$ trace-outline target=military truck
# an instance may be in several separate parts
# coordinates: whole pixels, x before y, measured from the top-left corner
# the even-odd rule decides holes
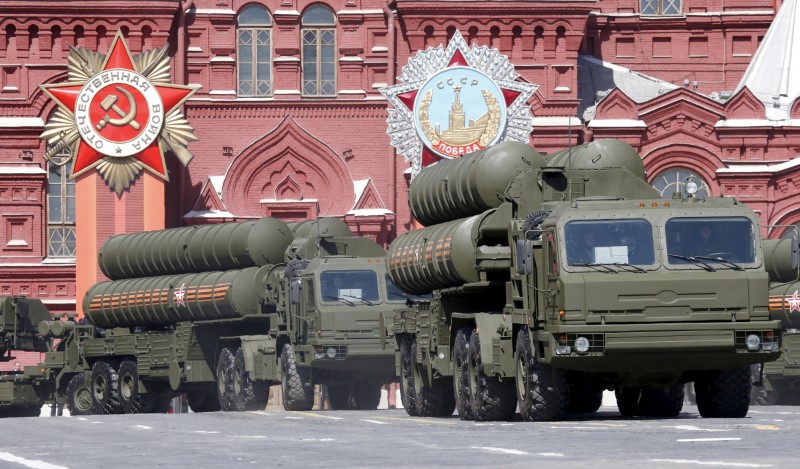
[[[345,223],[333,218],[289,224],[270,217],[252,221],[188,227],[115,236],[105,242],[98,257],[101,270],[110,280],[93,285],[83,300],[85,319],[84,323],[47,321],[39,327],[44,337],[61,338],[59,353],[48,353],[44,364],[73,414],[162,412],[173,396],[186,392],[189,405],[195,412],[264,409],[270,384],[282,384],[284,408],[291,410],[306,410],[312,408],[314,384],[327,384],[331,406],[337,409],[375,409],[380,401],[380,386],[394,378],[393,338],[385,333],[393,308],[407,300],[387,292],[383,248],[368,238],[354,237]]]
[[[52,342],[41,337],[38,332],[38,323],[51,320],[50,314],[40,300],[21,297],[0,297],[0,361],[7,362],[15,359],[14,352],[48,352]],[[53,382],[44,379],[40,367],[28,366],[23,369],[0,373],[0,417],[38,416],[44,403],[52,400],[54,393]]]
[[[800,329],[800,318],[800,287],[798,271],[800,264],[798,257],[798,236],[796,230],[792,228],[786,232],[791,236],[777,240],[763,240],[765,259],[770,278],[769,307],[771,318],[781,321],[782,327],[781,354],[779,360],[752,366],[754,386],[751,403],[763,405],[800,405]]]
[[[385,259],[392,282],[409,293],[432,293],[432,300],[407,305],[395,312],[396,364],[404,406],[410,415],[445,416],[457,409],[461,419],[508,420],[518,410],[525,421],[557,421],[572,413],[594,412],[600,407],[603,390],[615,390],[619,410],[623,416],[675,416],[682,410],[684,383],[694,382],[700,414],[704,417],[744,417],[749,410],[750,365],[775,360],[780,354],[780,322],[770,319],[767,301],[768,278],[763,259],[759,223],[754,211],[730,197],[696,197],[697,184],[687,180],[687,191],[665,200],[647,183],[641,158],[632,147],[618,140],[602,139],[545,156],[523,143],[503,143],[423,169],[409,186],[409,203],[413,216],[427,227],[406,232],[392,243]],[[709,251],[701,251],[705,234],[710,235]]]

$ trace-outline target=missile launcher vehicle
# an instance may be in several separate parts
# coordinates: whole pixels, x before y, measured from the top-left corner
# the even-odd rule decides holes
[[[619,411],[625,416],[676,416],[682,409],[684,383],[694,382],[699,412],[704,417],[743,417],[749,411],[750,365],[776,360],[780,353],[780,322],[770,318],[767,301],[768,281],[758,219],[754,211],[730,197],[696,197],[692,181],[686,181],[687,192],[666,200],[647,183],[641,158],[628,144],[605,138],[544,157],[527,144],[506,142],[423,169],[408,188],[411,212],[425,227],[402,234],[390,245],[385,263],[392,282],[410,294],[432,294],[431,300],[412,302],[395,311],[396,364],[403,404],[410,415],[445,416],[457,409],[461,419],[508,420],[519,410],[524,420],[549,421],[598,410],[604,390],[615,390]]]
[[[264,409],[270,384],[282,384],[283,406],[292,411],[312,408],[314,384],[326,384],[331,405],[337,409],[375,409],[379,403],[381,385],[394,379],[394,339],[386,331],[393,310],[407,301],[385,280],[384,249],[370,239],[355,237],[344,223],[333,218],[289,224],[271,217],[247,222],[188,227],[115,236],[106,241],[99,256],[100,269],[112,280],[97,283],[84,295],[84,323],[46,321],[39,327],[44,337],[62,337],[64,353],[48,355],[45,365],[60,372],[58,386],[72,413],[131,413],[163,411],[172,397],[184,392],[193,411]]]

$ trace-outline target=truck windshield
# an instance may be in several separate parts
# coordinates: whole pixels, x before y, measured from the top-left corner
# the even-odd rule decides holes
[[[597,264],[640,265],[653,265],[655,260],[652,225],[646,219],[611,219],[607,220],[576,220],[568,222],[564,228],[566,243],[567,261],[569,266],[576,266]]]
[[[389,302],[406,302],[407,300],[416,301],[431,300],[431,294],[417,295],[407,293],[402,290],[393,283],[388,273],[385,277],[386,281],[387,296]]]
[[[755,258],[754,229],[751,220],[745,217],[682,217],[669,219],[665,225],[665,230],[668,259],[669,264],[678,264],[697,263],[696,259],[711,263],[747,263],[754,262]]]
[[[340,300],[352,300],[377,301],[379,297],[376,272],[369,270],[343,270],[339,271],[325,271],[320,274],[320,282],[322,294],[322,300],[325,302],[336,302]]]

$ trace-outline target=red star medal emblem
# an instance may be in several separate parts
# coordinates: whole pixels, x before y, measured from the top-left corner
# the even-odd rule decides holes
[[[786,297],[786,301],[788,302],[790,309],[789,313],[796,311],[800,312],[800,298],[798,295],[798,291],[796,290],[793,295],[794,296],[788,297]]]
[[[70,83],[40,86],[45,92],[54,99],[61,108],[73,116],[80,137],[77,141],[71,177],[79,175],[95,167],[107,158],[120,158],[131,157],[142,166],[164,180],[168,180],[163,151],[158,141],[165,124],[166,118],[195,92],[196,88],[152,81],[148,78],[149,70],[138,70],[122,34],[118,32],[113,41],[100,71],[83,70],[89,77],[81,84]]]

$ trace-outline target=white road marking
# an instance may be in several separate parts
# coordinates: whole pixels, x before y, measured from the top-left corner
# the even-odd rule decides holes
[[[710,432],[728,432],[732,430],[728,429],[710,429],[702,428],[690,425],[676,425],[678,426],[673,426],[673,428],[681,430],[695,431]]]
[[[152,427],[147,426],[143,425],[137,425],[134,427],[139,429],[146,430],[152,430]]]
[[[258,414],[261,415],[270,416],[274,415],[274,414],[266,412],[267,411],[251,411],[250,413]]]
[[[651,459],[650,462],[666,462],[678,464],[708,465],[713,466],[737,467],[752,468],[757,468],[774,467],[769,464],[743,463],[716,461],[685,460],[683,459]]]
[[[291,416],[286,416],[285,419],[299,420],[303,420],[303,417]]]
[[[388,422],[379,421],[375,420],[361,419],[362,421],[370,423],[378,424],[383,425],[383,424],[387,424]]]
[[[561,453],[531,453],[519,450],[503,448],[493,447],[478,447],[474,446],[470,449],[477,449],[484,450],[496,453],[499,453],[515,455],[533,455],[551,457],[562,457],[565,455]]]
[[[194,431],[194,433],[209,434],[218,434],[221,432],[217,431],[210,431],[196,430],[198,431]]]
[[[710,442],[733,441],[740,441],[742,438],[737,438],[708,438],[686,439],[679,439],[676,441],[680,443],[691,442]]]
[[[331,438],[305,438],[300,440],[301,441],[309,441],[322,442],[326,442],[335,441],[335,439]]]
[[[19,464],[30,468],[37,469],[69,469],[65,466],[56,465],[38,460],[31,460],[20,457],[7,452],[0,452],[0,460]]]

